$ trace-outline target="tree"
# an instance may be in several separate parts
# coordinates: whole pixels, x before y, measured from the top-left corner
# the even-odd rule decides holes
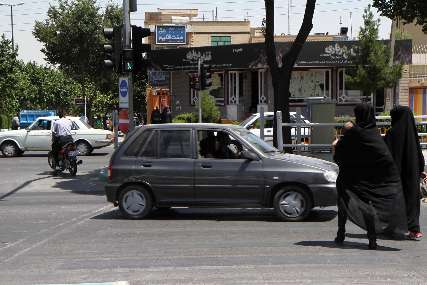
[[[121,9],[116,5],[108,4],[103,13],[94,0],[58,0],[57,6],[50,6],[47,14],[48,18],[44,21],[36,21],[33,33],[36,38],[44,44],[42,51],[45,55],[48,62],[56,66],[74,79],[78,81],[83,89],[82,93],[87,95],[88,101],[88,112],[90,118],[91,108],[92,104],[96,104],[97,112],[101,109],[108,108],[117,96],[117,74],[105,72],[103,64],[104,55],[103,46],[105,40],[103,34],[103,28],[115,26],[120,24],[122,19]],[[99,98],[93,94],[102,94],[102,99],[96,102],[92,102],[92,98]],[[100,107],[101,102],[108,104]]]
[[[393,20],[400,18],[409,23],[416,22],[416,24],[423,26],[423,32],[427,33],[427,0],[373,0],[373,7],[377,8],[381,13],[381,15],[389,18]]]
[[[363,16],[364,24],[361,28],[359,34],[359,41],[357,50],[355,51],[355,55],[352,59],[356,66],[353,70],[350,70],[350,74],[346,77],[346,81],[351,85],[361,90],[366,94],[372,95],[374,108],[375,108],[375,93],[378,89],[393,87],[401,76],[401,65],[389,65],[390,57],[391,56],[390,49],[384,44],[378,40],[379,20],[375,20],[370,5],[365,10]]]
[[[274,38],[274,0],[265,0],[266,15],[265,24],[265,40],[267,59],[271,75],[274,92],[274,129],[276,131],[276,111],[282,111],[283,116],[283,120],[286,124],[290,122],[289,107],[289,99],[290,93],[289,91],[291,75],[293,67],[302,48],[313,26],[312,21],[315,8],[316,0],[307,0],[303,21],[296,38],[291,47],[281,59],[279,63],[277,59]],[[291,142],[291,127],[287,127],[283,129],[284,143],[289,145]],[[277,146],[277,134],[274,130],[273,136],[274,136],[274,145]],[[285,149],[289,152],[293,151],[289,148]]]
[[[17,98],[19,94],[15,87],[18,86],[20,80],[19,75],[19,69],[21,66],[21,62],[17,60],[17,49],[13,50],[11,41],[7,39],[3,34],[0,39],[0,92],[2,97],[0,101],[0,114],[8,116],[15,114],[18,110],[18,100]]]

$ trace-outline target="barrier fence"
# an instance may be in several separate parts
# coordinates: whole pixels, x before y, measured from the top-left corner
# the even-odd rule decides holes
[[[319,151],[331,151],[333,139],[334,140],[342,135],[342,129],[345,123],[312,123],[314,122],[306,123],[282,123],[282,115],[281,111],[277,111],[276,116],[276,123],[277,141],[278,149],[282,151],[286,147],[291,147],[297,152],[314,150],[315,149]],[[312,139],[313,128],[334,128],[334,134],[331,138],[329,143],[311,143]],[[427,148],[427,115],[423,115],[421,116],[415,116],[418,134],[422,148]],[[378,129],[383,137],[391,126],[391,116],[376,116]],[[291,127],[292,144],[284,144],[283,141],[282,127]],[[263,139],[266,137],[264,133],[264,117],[262,112],[260,115],[260,134]]]

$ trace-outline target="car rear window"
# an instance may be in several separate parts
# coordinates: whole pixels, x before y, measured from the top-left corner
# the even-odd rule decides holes
[[[125,155],[128,156],[136,157],[137,156],[156,157],[156,138],[155,136],[156,132],[152,130],[145,130],[133,140],[125,152]]]
[[[191,130],[161,130],[159,138],[159,154],[161,158],[192,158],[191,135]]]

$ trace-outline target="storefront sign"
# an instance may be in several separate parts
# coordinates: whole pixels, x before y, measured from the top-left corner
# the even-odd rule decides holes
[[[151,52],[151,58],[154,65],[163,70],[182,70],[193,71],[197,70],[197,63],[200,58],[204,64],[208,64],[215,69],[259,69],[268,67],[264,43],[257,43],[253,44],[248,44],[208,47],[187,48],[156,50]],[[358,41],[325,41],[323,42],[306,42],[296,62],[296,66],[303,67],[347,66],[352,64],[352,57],[356,53]],[[397,40],[395,47],[395,60],[400,63],[409,65],[412,61],[412,44],[411,40]],[[276,50],[278,62],[282,58],[291,47],[291,43],[276,43]],[[381,41],[385,44],[389,44],[389,41]]]
[[[186,27],[183,25],[164,25],[160,26],[156,26],[156,44],[186,44]]]
[[[166,71],[149,71],[148,74],[149,78],[149,82],[152,87],[169,87],[170,77],[170,72]]]

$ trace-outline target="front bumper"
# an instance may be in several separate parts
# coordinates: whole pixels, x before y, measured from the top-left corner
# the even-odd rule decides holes
[[[308,185],[311,190],[313,195],[313,199],[314,207],[319,207],[336,206],[337,202],[337,195],[336,184],[334,183],[330,183],[328,184],[320,184]]]

